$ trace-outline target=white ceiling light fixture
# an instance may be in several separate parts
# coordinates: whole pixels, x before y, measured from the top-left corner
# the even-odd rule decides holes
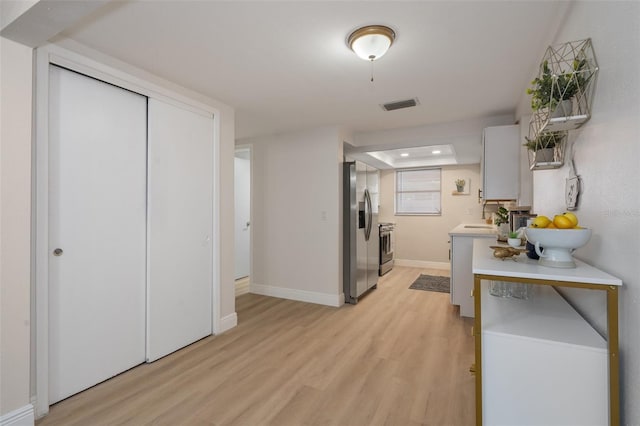
[[[388,50],[393,43],[396,35],[392,29],[386,26],[378,25],[371,25],[357,29],[349,35],[347,43],[349,47],[362,59],[370,61],[374,61],[382,57]]]
[[[433,150],[431,153],[435,155],[440,154],[441,152],[441,150]]]
[[[409,153],[401,153],[400,156],[403,157],[408,157],[409,155]]]

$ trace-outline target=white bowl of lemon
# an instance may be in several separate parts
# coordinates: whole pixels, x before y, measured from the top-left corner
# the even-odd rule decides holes
[[[578,226],[578,220],[574,213],[566,213],[562,215],[556,215],[552,220],[545,216],[539,216],[533,221],[531,226],[525,229],[525,234],[528,241],[535,246],[536,253],[540,256],[538,263],[545,266],[561,268],[575,268],[575,263],[571,254],[577,249],[587,244],[591,236],[591,230]]]

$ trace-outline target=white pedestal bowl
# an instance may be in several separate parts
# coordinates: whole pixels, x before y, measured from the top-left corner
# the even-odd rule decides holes
[[[540,256],[538,263],[545,266],[561,268],[573,268],[576,266],[572,256],[575,249],[582,247],[588,242],[591,236],[591,230],[586,228],[580,229],[556,229],[534,228],[526,228],[525,233],[527,240],[535,246],[536,253]]]

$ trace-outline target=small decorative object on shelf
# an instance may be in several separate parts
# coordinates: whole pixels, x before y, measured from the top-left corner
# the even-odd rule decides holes
[[[564,131],[578,128],[590,119],[592,100],[598,68],[593,49],[591,39],[586,39],[549,46],[543,58],[538,76],[532,82],[532,87],[526,91],[532,96],[531,103],[533,114],[530,129],[530,138],[534,139],[543,133],[553,131]]]
[[[518,256],[521,253],[525,252],[525,250],[511,247],[501,246],[490,246],[490,248],[494,250],[493,255],[497,258],[502,259],[500,260],[510,259],[514,256]],[[516,260],[514,257],[512,260]]]
[[[452,195],[469,195],[470,193],[470,178],[466,177],[462,178],[459,178],[454,181],[455,186],[455,190],[452,191]]]
[[[555,132],[549,132],[540,134],[534,138],[525,137],[526,143],[524,145],[528,150],[529,164],[531,170],[551,169],[561,167],[564,163],[564,154],[566,145],[567,131],[559,131]]]

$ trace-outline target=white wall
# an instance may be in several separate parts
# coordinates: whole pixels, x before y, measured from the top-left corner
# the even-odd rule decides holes
[[[574,3],[554,42],[555,43],[591,38],[600,69],[595,94],[591,120],[578,130],[570,132],[570,140],[575,146],[575,166],[584,183],[578,213],[582,225],[593,229],[593,236],[587,245],[576,252],[575,256],[623,280],[624,285],[620,292],[620,324],[622,424],[640,424],[640,333],[638,329],[640,320],[640,142],[640,2],[596,2],[580,1]],[[537,213],[549,215],[564,211],[564,181],[569,172],[567,166],[556,170],[534,172],[534,207]],[[605,328],[604,298],[587,291],[570,291],[571,302],[601,331]],[[525,108],[521,108],[521,116],[530,112]],[[529,100],[524,98],[523,105]]]
[[[342,142],[338,130],[334,128],[321,128],[303,132],[277,135],[240,141],[243,145],[250,142],[253,146],[253,180],[252,185],[253,227],[251,292],[336,306],[341,304],[340,297],[342,293],[340,259],[341,218],[340,201],[340,160]]]
[[[533,173],[529,167],[529,155],[525,146],[521,146],[520,151],[520,188],[518,202],[518,206],[532,206],[533,202]],[[520,140],[521,144],[524,144],[529,133],[529,121],[531,116],[528,115],[521,118],[520,123]]]
[[[391,222],[396,223],[395,234],[395,248],[394,255],[398,264],[410,264],[448,268],[449,258],[449,231],[461,223],[481,223],[482,208],[477,196],[480,185],[480,169],[479,164],[460,166],[442,166],[442,216],[411,216],[395,215],[395,170],[385,170],[381,172],[380,214],[378,219],[382,222]],[[455,187],[454,181],[460,177],[470,181],[469,195],[451,195]]]
[[[32,91],[32,49],[0,37],[1,123],[0,169],[0,232],[1,236],[0,259],[0,416],[30,404],[30,230],[31,208],[31,137]]]

